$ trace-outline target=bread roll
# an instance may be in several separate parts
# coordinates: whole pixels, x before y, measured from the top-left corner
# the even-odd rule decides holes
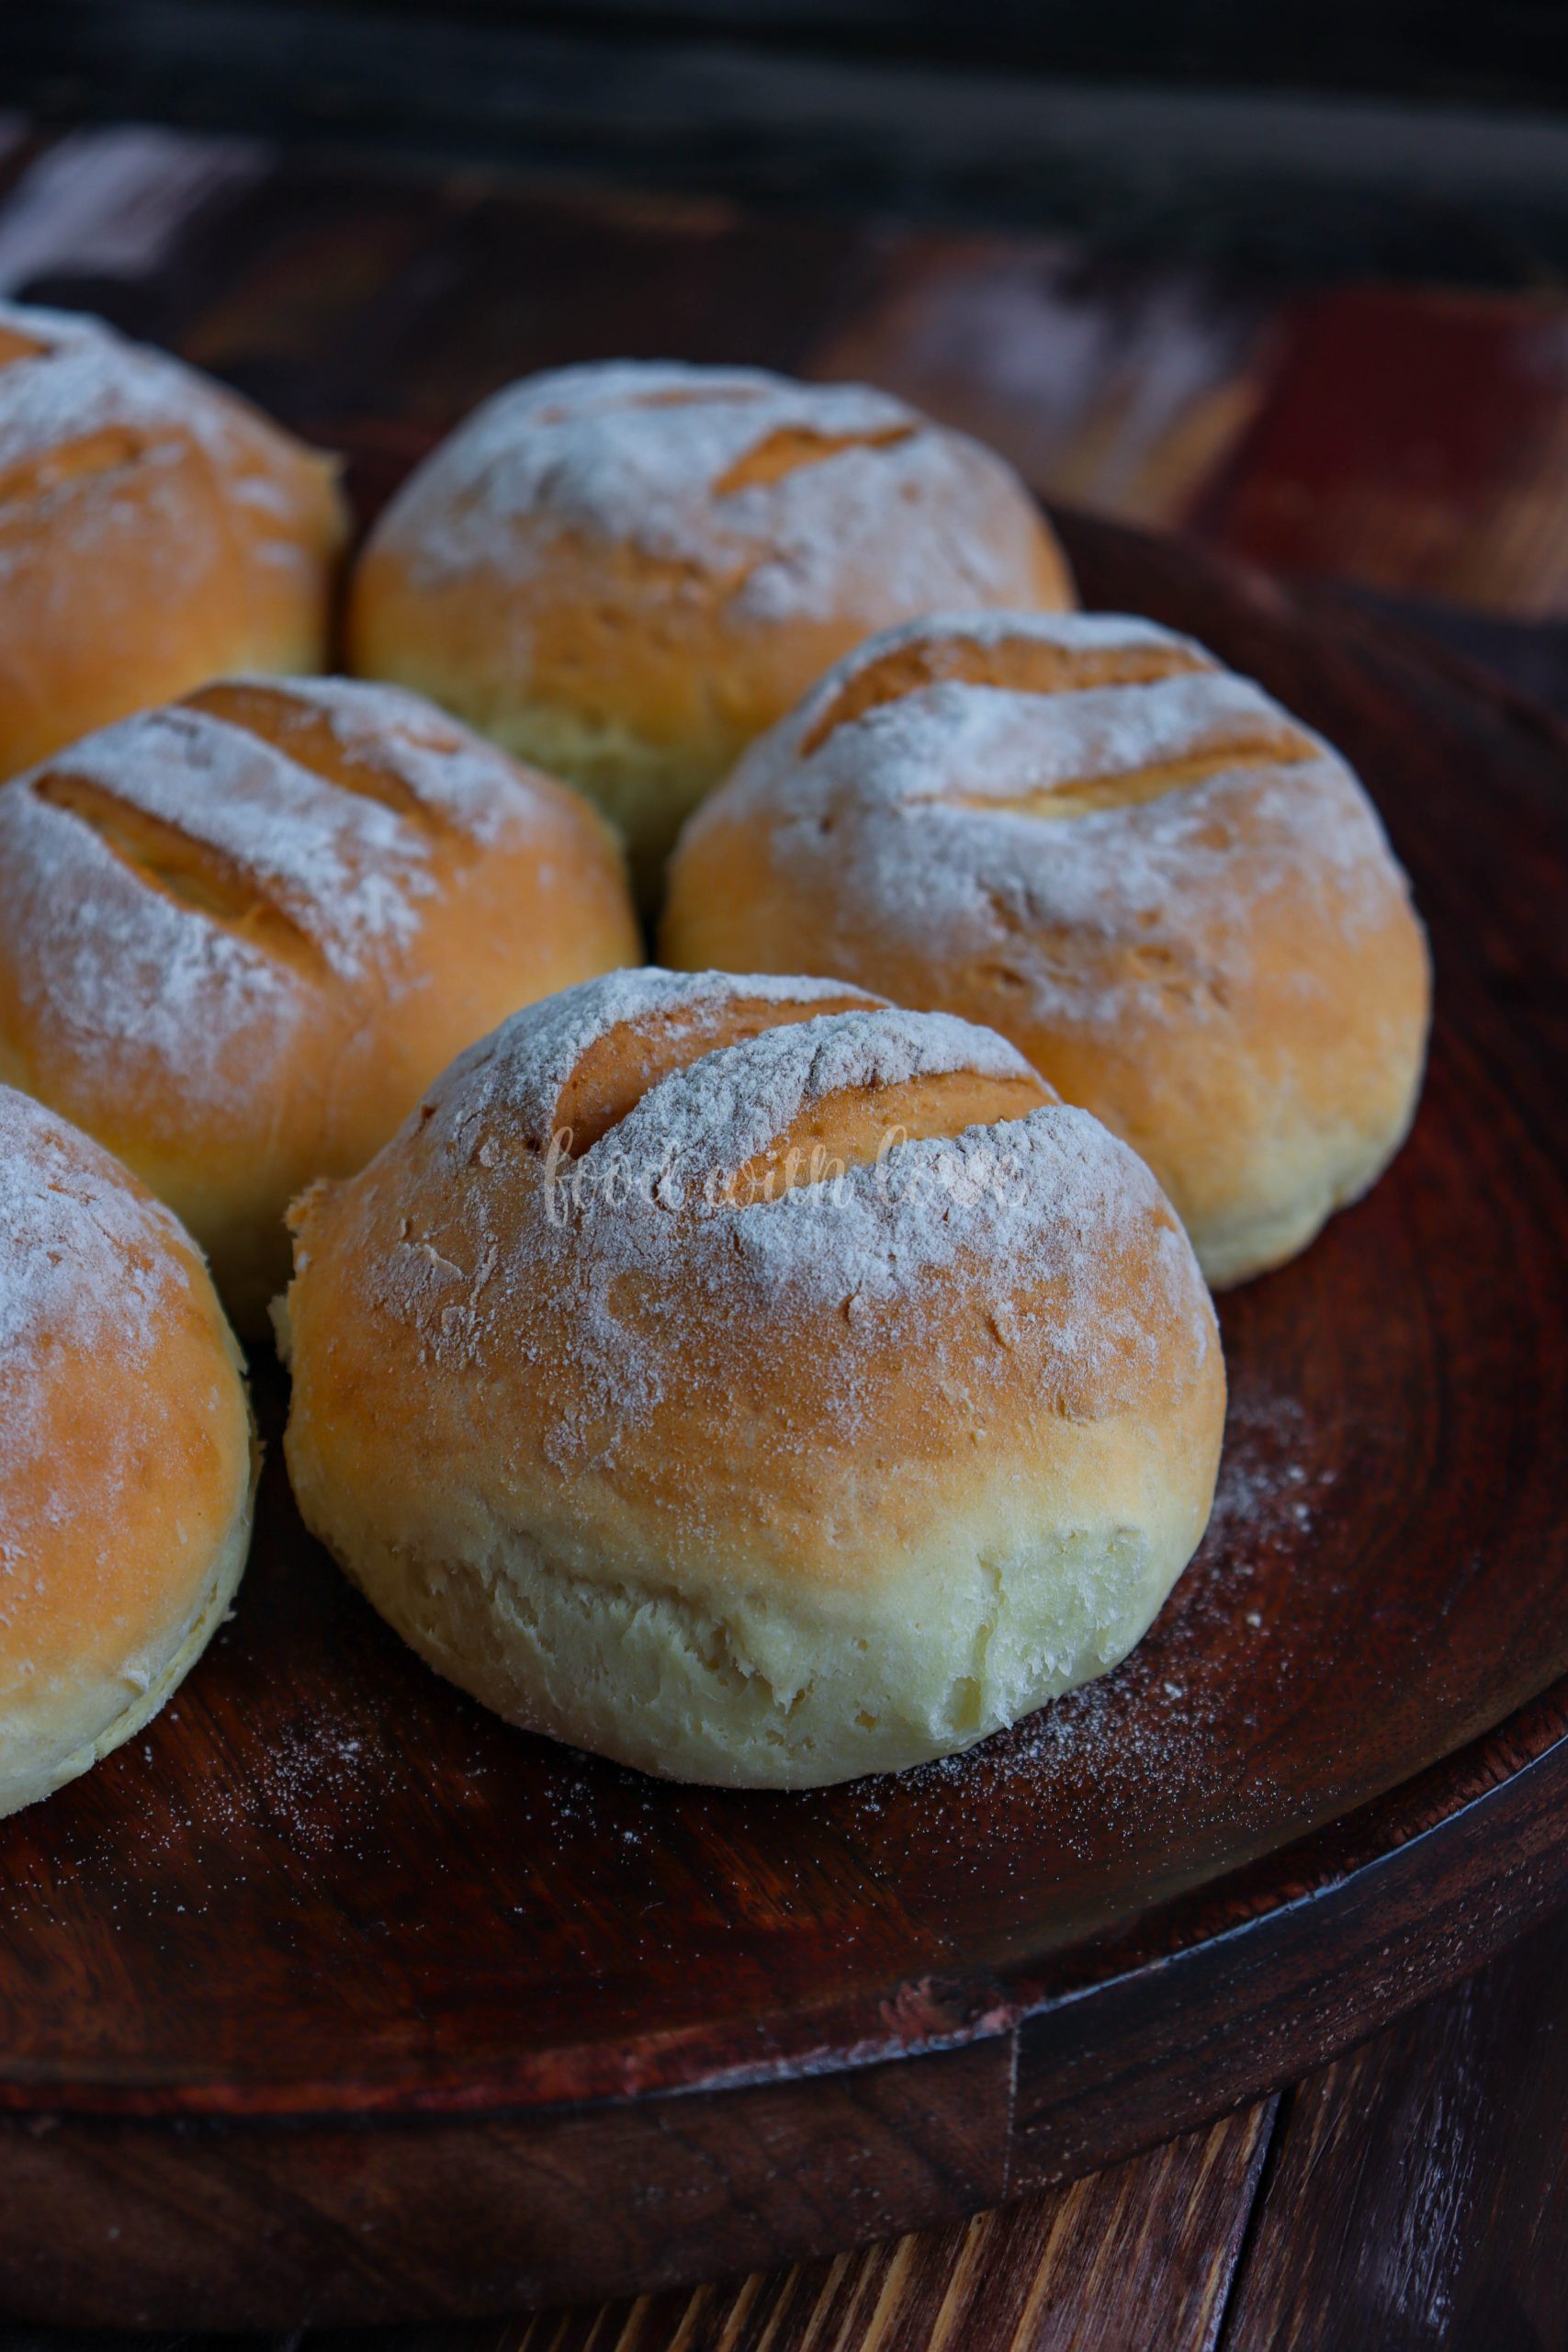
[[[318,669],[324,658],[333,570],[345,530],[333,461],[298,443],[227,390],[160,353],[130,344],[87,317],[0,303],[0,776],[13,775],[90,729],[166,699],[227,669],[286,672]]]
[[[832,983],[616,974],[525,1012],[460,1059],[366,1171],[301,1200],[287,1321],[295,1379],[287,1457],[303,1516],[384,1615],[437,1669],[514,1722],[668,1777],[755,1788],[823,1784],[958,1750],[1118,1660],[1145,1629],[1203,1532],[1218,1460],[1225,1387],[1213,1309],[1186,1238],[1147,1170],[1086,1113],[1063,1106],[1000,1037],[954,1020],[898,1012]]]
[[[173,1216],[104,1151],[36,1102],[0,1086],[0,1816],[47,1795],[135,1734],[159,1709],[196,1661],[229,1606],[243,1571],[249,1538],[256,1458],[237,1351],[199,1256]]]
[[[725,773],[747,740],[776,718],[825,668],[874,630],[931,609],[1068,605],[1074,599],[1064,559],[1022,484],[997,456],[879,391],[854,385],[806,385],[754,370],[620,363],[567,368],[518,382],[479,408],[411,479],[373,533],[354,581],[350,616],[351,666],[423,690],[507,747],[591,792],[623,831],[644,899],[654,899],[665,855],[686,812]]]
[[[116,1150],[178,1214],[210,1256],[219,1286],[243,1331],[265,1330],[266,1305],[288,1275],[287,1203],[314,1175],[352,1171],[373,1153],[453,1054],[530,999],[639,956],[639,941],[616,851],[595,812],[565,787],[520,768],[414,696],[347,682],[236,680],[207,686],[179,704],[118,723],[0,790],[0,1077],[39,1096]]]
[[[1085,1105],[1146,1159],[1186,1224],[1211,1283],[1231,1283],[1291,1257],[1383,1170],[1409,1126],[1418,1090],[1430,1003],[1427,953],[1404,876],[1358,780],[1328,745],[1191,641],[1136,619],[1023,616],[930,620],[878,639],[838,668],[751,752],[692,822],[673,864],[661,946],[668,963],[694,968],[740,959],[765,970],[826,973],[996,1026],[1070,1101]]]

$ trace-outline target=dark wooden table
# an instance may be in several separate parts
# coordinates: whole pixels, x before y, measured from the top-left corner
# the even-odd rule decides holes
[[[1389,286],[1273,285],[1180,268],[1109,266],[1062,239],[949,234],[799,215],[746,216],[718,203],[529,191],[491,175],[412,175],[134,130],[47,138],[0,129],[0,290],[96,309],[228,377],[306,433],[352,447],[369,498],[471,388],[539,365],[627,349],[875,378],[998,442],[1045,492],[1147,525],[1180,526],[1289,570],[1332,575],[1568,710],[1568,304],[1556,298]],[[1464,1984],[1278,2096],[1108,2171],[969,2222],[807,2267],[586,2312],[538,2313],[482,2325],[378,2332],[376,2350],[610,2352],[987,2352],[1050,2346],[1555,2347],[1568,2346],[1568,1916]],[[69,2340],[0,2329],[0,2352]]]

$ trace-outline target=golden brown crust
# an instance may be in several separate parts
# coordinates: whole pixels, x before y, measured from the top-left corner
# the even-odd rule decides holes
[[[863,991],[851,989],[795,1000],[726,993],[644,1010],[595,1034],[574,1063],[555,1101],[553,1126],[567,1152],[578,1158],[624,1119],[653,1085],[708,1053],[754,1038],[769,1029],[878,1001]]]
[[[17,773],[86,731],[176,695],[201,680],[231,669],[284,672],[316,670],[324,658],[334,567],[346,532],[334,461],[303,447],[220,386],[82,317],[0,305],[0,776]]]
[[[103,1151],[35,1102],[0,1087],[0,1160],[6,1201],[0,1251],[0,1815],[39,1797],[88,1765],[156,1711],[222,1616],[243,1567],[254,1478],[253,1446],[239,1357],[199,1257],[170,1215]]]
[[[450,1057],[525,1001],[637,956],[640,945],[618,857],[600,819],[567,788],[522,769],[429,707],[396,692],[330,681],[291,683],[225,681],[88,740],[0,792],[0,1070],[100,1137],[173,1204],[211,1255],[220,1288],[243,1329],[258,1330],[288,1264],[282,1212],[313,1175],[347,1173],[369,1157]]]
[[[1044,695],[1145,684],[1213,665],[1196,649],[1176,640],[1097,639],[1077,645],[1008,628],[1005,620],[985,634],[932,628],[897,631],[840,672],[830,690],[813,695],[813,719],[799,743],[799,757],[810,757],[832,732],[908,695],[942,684],[986,686],[1004,691]]]
[[[1325,744],[1196,647],[1145,624],[1094,617],[917,623],[853,658],[760,744],[694,820],[674,860],[660,945],[671,965],[696,968],[739,957],[765,970],[813,970],[996,1026],[1072,1102],[1083,1102],[1148,1160],[1185,1220],[1211,1281],[1234,1282],[1291,1255],[1381,1170],[1407,1128],[1419,1080],[1430,996],[1426,944],[1399,870],[1357,780]]]
[[[797,385],[750,371],[620,367],[570,369],[519,384],[480,411],[419,471],[372,536],[354,580],[349,625],[352,666],[424,690],[509,747],[592,790],[624,831],[647,898],[685,811],[817,676],[873,630],[919,611],[1007,605],[1054,609],[1074,601],[1065,560],[1027,492],[998,458],[884,396],[857,387]]]
[[[1146,1172],[1084,1114],[1061,1107],[1002,1041],[963,1025],[870,1005],[807,1012],[809,984],[701,978],[687,990],[732,996],[743,1035],[691,1063],[666,1051],[681,982],[639,973],[536,1007],[457,1064],[375,1164],[345,1185],[317,1187],[297,1208],[288,1464],[306,1520],[431,1662],[513,1717],[660,1771],[761,1784],[802,1784],[942,1753],[1113,1660],[1141,1631],[1202,1531],[1217,1458],[1224,1385],[1211,1307],[1183,1236]],[[647,1090],[573,1150],[558,1114],[600,1037],[615,1033]]]

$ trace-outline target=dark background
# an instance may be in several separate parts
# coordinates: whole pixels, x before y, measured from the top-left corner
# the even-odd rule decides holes
[[[0,19],[0,98],[43,124],[135,118],[550,175],[932,219],[1059,225],[1133,254],[1173,252],[1312,274],[1357,263],[1396,274],[1519,286],[1568,275],[1568,12],[1558,1],[1326,0],[1313,7],[1256,0],[575,0],[575,6],[472,0],[440,8],[419,0],[62,0],[12,6]]]

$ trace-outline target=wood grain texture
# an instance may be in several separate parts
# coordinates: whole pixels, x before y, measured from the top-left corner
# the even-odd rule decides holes
[[[649,2288],[829,2251],[987,2207],[1006,2195],[1011,2050],[1003,2037],[909,2061],[705,2095],[523,2116],[490,2112],[458,2120],[346,2120],[332,2112],[279,2124],[182,2126],[76,2117],[0,2117],[0,2314],[107,2326],[268,2324],[468,2315]]]
[[[1325,2345],[1375,2343],[1382,2352],[1534,2352],[1568,2344],[1568,1917],[1558,1917],[1482,1973],[1286,2094],[1264,2195],[1224,2335],[1225,2352],[1311,2352]]]
[[[1102,2173],[951,2228],[900,2238],[821,2261],[602,2306],[541,2310],[512,2321],[462,2327],[311,2334],[304,2352],[1128,2352],[1132,2345],[1157,2345],[1162,2352],[1206,2352],[1216,2339],[1270,2132],[1272,2100]],[[34,2352],[34,2348],[0,2338],[0,2352]]]

